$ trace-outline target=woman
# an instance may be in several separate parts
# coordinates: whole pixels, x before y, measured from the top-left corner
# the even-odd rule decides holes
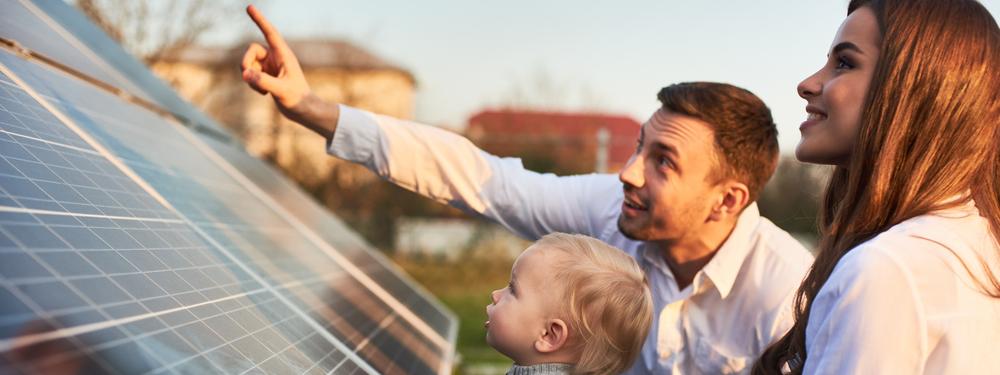
[[[1000,251],[1000,91],[1000,28],[985,8],[973,0],[854,0],[832,46],[826,66],[800,84],[798,92],[807,102],[808,120],[801,125],[802,139],[795,153],[800,160],[837,166],[827,189],[821,217],[822,236],[816,261],[797,293],[794,328],[765,352],[754,367],[754,374],[791,373],[882,374],[944,373],[988,373],[1000,370]]]

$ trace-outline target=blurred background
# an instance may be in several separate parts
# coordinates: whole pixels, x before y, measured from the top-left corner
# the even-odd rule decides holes
[[[311,86],[320,97],[371,111],[438,126],[467,136],[480,147],[497,155],[520,157],[529,169],[563,175],[617,171],[631,155],[640,125],[659,107],[655,96],[661,87],[683,81],[722,81],[749,89],[769,104],[778,125],[782,155],[780,166],[759,201],[762,213],[811,248],[815,245],[817,204],[829,169],[796,162],[792,154],[798,139],[798,124],[805,119],[804,103],[796,94],[796,84],[824,64],[829,45],[846,12],[847,1],[624,1],[613,5],[562,0],[486,2],[369,0],[363,2],[339,0],[265,1],[254,2],[283,34],[299,58]],[[77,0],[73,3],[189,100],[240,136],[249,152],[273,164],[411,274],[459,315],[459,373],[503,373],[510,362],[485,345],[483,324],[489,291],[506,285],[512,260],[528,243],[499,227],[385,183],[364,168],[326,156],[324,139],[283,119],[269,98],[258,95],[240,82],[239,61],[248,43],[261,37],[245,13],[246,0]],[[995,16],[1000,8],[997,0],[983,1]]]

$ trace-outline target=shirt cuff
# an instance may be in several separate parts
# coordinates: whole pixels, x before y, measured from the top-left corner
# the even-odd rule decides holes
[[[339,105],[339,119],[334,135],[327,143],[327,154],[349,161],[365,164],[370,164],[374,150],[377,144],[379,131],[377,121],[372,113],[344,105]]]

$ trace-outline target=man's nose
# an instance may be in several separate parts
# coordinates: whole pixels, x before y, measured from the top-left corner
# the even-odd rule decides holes
[[[622,183],[637,188],[641,188],[644,184],[644,178],[642,165],[643,161],[643,157],[639,155],[633,155],[628,162],[619,173],[619,178]]]

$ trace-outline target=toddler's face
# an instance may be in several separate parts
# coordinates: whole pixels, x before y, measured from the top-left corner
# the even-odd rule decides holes
[[[488,344],[503,354],[520,364],[534,352],[533,346],[536,338],[545,331],[545,320],[550,318],[558,301],[553,300],[557,297],[555,281],[551,269],[557,255],[532,246],[523,252],[514,263],[511,274],[511,280],[507,287],[491,292],[492,303],[486,306],[487,319],[486,323]]]

